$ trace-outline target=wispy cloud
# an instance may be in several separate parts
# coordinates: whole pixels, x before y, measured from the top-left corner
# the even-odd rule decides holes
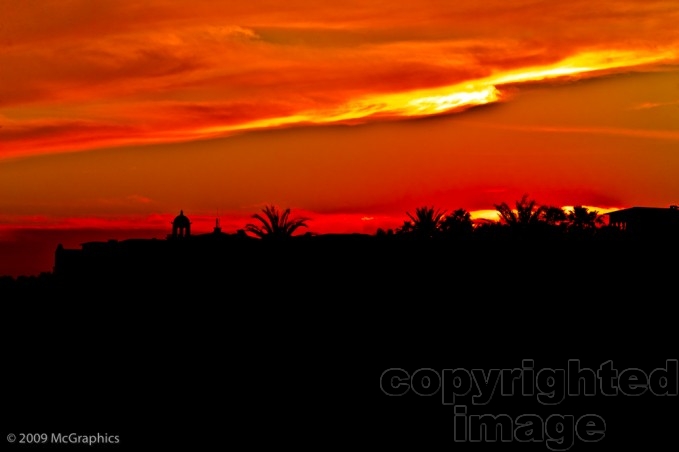
[[[461,2],[351,1],[341,7],[311,1],[218,3],[202,0],[183,5],[167,0],[133,3],[104,0],[93,3],[85,0],[57,1],[15,2],[3,6],[0,61],[0,159],[49,152],[63,152],[129,144],[184,141],[254,129],[318,123],[343,122],[351,123],[461,111],[470,106],[502,100],[503,85],[580,76],[592,76],[644,65],[660,65],[679,61],[679,12],[674,1],[568,2],[517,1]]]
[[[637,110],[642,110],[658,108],[662,107],[675,106],[679,106],[679,99],[678,101],[664,102],[644,102],[634,106],[630,109]]]
[[[636,138],[666,140],[675,141],[679,140],[679,130],[663,130],[641,129],[616,128],[612,127],[575,127],[553,126],[529,125],[496,124],[466,122],[469,124],[474,124],[481,127],[486,128],[519,131],[534,133],[576,134],[586,134],[616,136]]]

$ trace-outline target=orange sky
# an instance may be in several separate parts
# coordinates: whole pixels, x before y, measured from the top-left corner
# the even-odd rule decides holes
[[[397,227],[420,205],[470,210],[477,219],[499,202],[512,203],[526,193],[543,205],[589,205],[602,211],[636,205],[661,207],[679,203],[679,3],[673,1],[401,1],[345,1],[340,5],[300,0],[243,2],[179,1],[0,0],[0,274],[16,275],[50,271],[57,243],[76,248],[81,241],[165,236],[172,218],[183,208],[198,232],[210,232],[218,215],[226,233],[240,228],[266,204],[275,204],[310,218],[312,232],[375,232],[378,227]]]

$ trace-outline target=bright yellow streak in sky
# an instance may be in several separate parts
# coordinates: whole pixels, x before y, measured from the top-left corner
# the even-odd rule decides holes
[[[499,92],[493,85],[486,88],[474,91],[460,91],[447,95],[417,98],[407,103],[414,109],[415,114],[420,115],[440,113],[462,107],[486,104],[499,100]]]
[[[502,91],[496,87],[506,84],[548,80],[587,74],[591,72],[629,68],[646,64],[679,59],[679,51],[667,50],[657,53],[618,51],[602,51],[585,53],[568,58],[552,65],[527,68],[514,71],[506,71],[478,80],[443,87],[382,95],[374,95],[354,100],[333,109],[309,111],[290,116],[264,119],[241,124],[203,128],[193,131],[198,137],[220,135],[245,130],[260,129],[307,123],[322,124],[358,121],[373,116],[398,117],[414,117],[445,113],[485,104],[497,102],[502,99]]]

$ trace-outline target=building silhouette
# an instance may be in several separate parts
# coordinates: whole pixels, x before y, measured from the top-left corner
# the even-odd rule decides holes
[[[633,207],[606,213],[604,215],[608,216],[608,225],[625,232],[628,236],[636,238],[643,238],[666,237],[672,235],[677,235],[679,228],[679,206],[672,204],[669,208],[649,207]]]
[[[395,281],[428,281],[431,275],[440,275],[447,280],[467,281],[479,271],[494,274],[488,258],[491,254],[512,255],[524,263],[523,272],[543,272],[542,260],[526,257],[540,255],[559,256],[561,269],[557,273],[565,276],[570,271],[565,256],[588,256],[604,251],[614,263],[616,253],[627,256],[644,251],[646,239],[661,239],[668,254],[679,245],[679,208],[673,206],[669,208],[635,207],[607,213],[609,220],[608,229],[616,234],[603,234],[600,240],[581,241],[582,252],[574,252],[578,241],[560,240],[513,240],[509,238],[471,238],[463,240],[400,240],[397,234],[302,234],[283,240],[266,240],[248,235],[241,229],[234,233],[224,233],[217,218],[212,232],[198,233],[192,230],[190,220],[181,210],[171,223],[171,230],[165,238],[113,240],[81,243],[80,249],[66,249],[61,243],[56,247],[53,274],[58,282],[71,288],[90,287],[95,291],[143,287],[155,290],[160,287],[217,287],[226,280],[233,287],[241,285],[274,291],[278,285],[314,283],[342,291],[387,275]],[[595,264],[596,260],[578,259],[572,267],[582,269]],[[638,242],[643,245],[634,249],[622,242]],[[415,272],[422,277],[413,279]]]
[[[182,209],[179,215],[175,217],[172,223],[172,231],[171,238],[175,239],[180,238],[185,238],[190,237],[191,229],[191,223],[189,219],[184,214]]]
[[[61,244],[57,245],[53,270],[54,275],[64,280],[97,280],[118,281],[132,279],[171,279],[175,277],[186,278],[222,268],[239,255],[244,242],[256,241],[241,230],[233,234],[223,233],[217,218],[213,232],[198,234],[192,233],[190,220],[182,210],[171,223],[171,232],[163,239],[132,239],[85,242],[80,245],[80,249],[67,249]]]

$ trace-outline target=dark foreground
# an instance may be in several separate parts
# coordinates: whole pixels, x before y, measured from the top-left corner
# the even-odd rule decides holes
[[[454,441],[456,407],[442,404],[443,389],[426,389],[422,380],[400,380],[404,375],[434,378],[447,368],[462,371],[523,368],[532,359],[535,374],[542,369],[567,370],[570,360],[579,360],[579,367],[596,370],[608,360],[619,372],[636,367],[647,375],[657,368],[669,367],[670,391],[677,378],[667,360],[677,360],[676,302],[679,246],[659,242],[582,244],[545,242],[501,244],[393,245],[310,247],[234,250],[231,256],[158,267],[146,261],[101,273],[95,267],[79,275],[45,279],[42,284],[6,292],[2,302],[3,341],[3,437],[10,432],[103,433],[120,435],[121,445],[99,445],[98,449],[115,449],[125,445],[154,450],[177,444],[182,451],[227,448],[244,441],[250,448],[324,450],[335,448],[394,450],[473,449],[549,450],[546,439],[560,437],[557,430],[545,432],[542,442]],[[505,414],[512,419],[531,413],[549,422],[550,431],[561,418],[566,429],[563,438],[574,437],[571,450],[654,449],[671,437],[678,420],[678,396],[659,397],[648,391],[639,396],[564,396],[562,401],[546,406],[533,395],[502,395],[500,386],[484,406],[472,403],[471,393],[457,397],[457,405],[466,405],[467,415]],[[591,444],[581,441],[569,423],[589,414],[595,414],[606,421],[605,438]],[[388,396],[383,389],[387,383],[411,390],[401,396]],[[385,371],[395,368],[397,379],[381,379]],[[539,387],[549,393],[546,378]]]

